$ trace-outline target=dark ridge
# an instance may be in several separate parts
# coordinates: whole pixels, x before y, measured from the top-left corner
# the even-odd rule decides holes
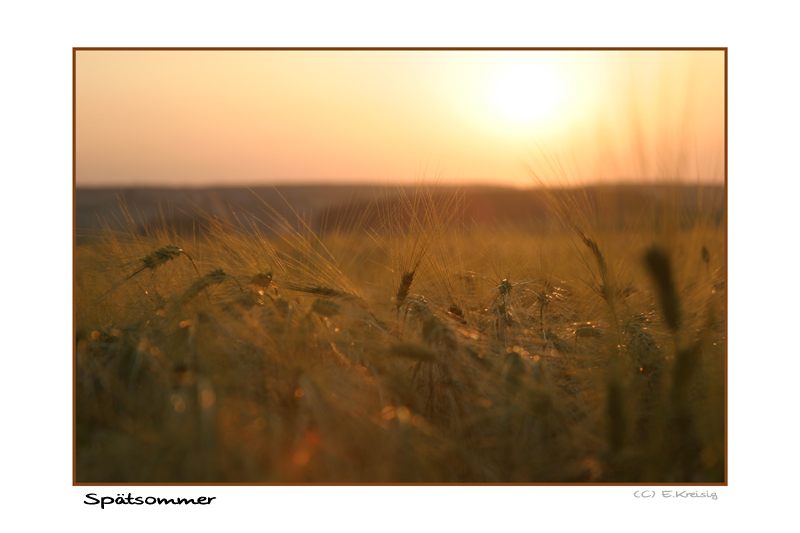
[[[256,227],[267,233],[279,230],[281,217],[296,227],[301,227],[299,218],[318,232],[345,230],[356,228],[379,229],[388,217],[400,225],[412,215],[399,206],[402,197],[408,197],[421,188],[416,186],[390,187],[363,185],[283,185],[278,187],[152,188],[78,188],[76,194],[76,229],[79,241],[89,240],[106,228],[116,231],[133,231],[147,233],[164,227],[185,235],[205,233],[209,228],[209,220],[215,220],[247,233]],[[511,225],[533,231],[550,230],[561,225],[548,206],[548,196],[555,201],[580,198],[580,205],[590,207],[598,223],[610,227],[631,227],[646,213],[657,220],[659,206],[667,202],[679,208],[679,220],[694,221],[700,213],[703,220],[718,225],[724,221],[725,199],[724,187],[711,185],[604,185],[570,189],[518,189],[483,186],[432,186],[423,188],[434,204],[451,205],[454,193],[459,197],[459,208],[451,224],[481,226],[490,224]],[[124,216],[123,205],[131,219]]]

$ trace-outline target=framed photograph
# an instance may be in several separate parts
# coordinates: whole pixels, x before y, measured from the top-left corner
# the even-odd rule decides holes
[[[413,484],[725,485],[727,481],[727,48],[74,48],[73,52],[74,232],[74,482],[78,484],[394,485]]]

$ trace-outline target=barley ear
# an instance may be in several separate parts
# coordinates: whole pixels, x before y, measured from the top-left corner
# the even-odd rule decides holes
[[[399,309],[405,301],[409,293],[410,288],[414,278],[415,271],[413,270],[409,272],[404,272],[401,278],[401,282],[396,294],[395,301],[396,308]]]
[[[680,300],[676,288],[670,259],[666,251],[657,246],[652,246],[645,254],[645,263],[651,278],[655,286],[664,319],[674,334],[679,330],[681,321],[680,310]]]

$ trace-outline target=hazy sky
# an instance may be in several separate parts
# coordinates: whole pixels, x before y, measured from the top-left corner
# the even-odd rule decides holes
[[[314,182],[473,182],[518,185],[534,184],[530,167],[544,180],[559,182],[636,179],[722,180],[724,135],[724,54],[720,51],[620,52],[502,51],[78,51],[77,56],[77,180],[79,185],[197,185]]]

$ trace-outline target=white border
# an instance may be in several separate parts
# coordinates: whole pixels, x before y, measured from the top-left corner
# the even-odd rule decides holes
[[[440,2],[433,5],[417,1],[380,5],[376,2],[151,2],[29,2],[4,5],[2,18],[1,145],[5,192],[3,209],[3,294],[2,445],[4,523],[24,525],[24,530],[141,531],[148,526],[163,530],[215,531],[233,526],[268,530],[495,531],[525,529],[659,531],[719,529],[731,525],[771,530],[769,523],[796,523],[790,516],[797,444],[795,383],[800,374],[795,340],[798,266],[796,238],[798,89],[795,25],[788,3],[768,2],[736,8],[731,2],[670,1],[666,2]],[[452,487],[136,488],[135,494],[218,495],[217,503],[202,509],[117,508],[103,511],[80,504],[88,489],[71,487],[71,50],[72,46],[729,46],[730,351],[729,488],[716,488],[719,500],[635,500],[632,488]],[[96,491],[117,494],[117,488]]]

